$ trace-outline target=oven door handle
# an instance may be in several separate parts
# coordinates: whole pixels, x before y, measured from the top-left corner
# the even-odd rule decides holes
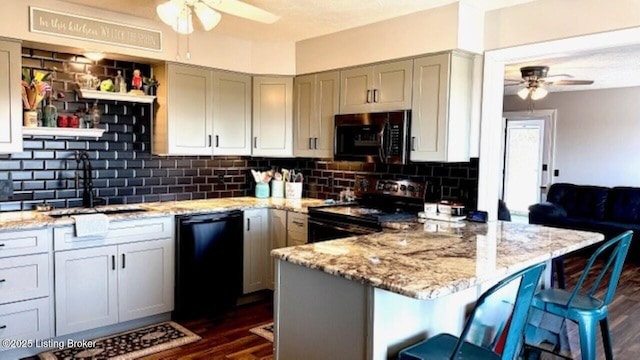
[[[348,232],[353,233],[359,235],[364,235],[374,233],[376,232],[376,230],[358,226],[352,225],[339,226],[334,224],[328,224],[309,219],[308,221],[309,225],[313,225],[324,226],[329,227],[335,230]]]

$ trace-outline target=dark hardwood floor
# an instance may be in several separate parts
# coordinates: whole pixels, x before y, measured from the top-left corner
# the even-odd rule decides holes
[[[199,319],[180,323],[203,338],[197,342],[142,358],[148,360],[171,359],[212,359],[259,360],[273,359],[272,343],[249,332],[251,328],[271,321],[273,310],[271,300],[264,301],[240,307],[223,317],[216,319]],[[614,346],[614,358],[623,360],[640,358],[640,265],[627,260],[620,280],[615,298],[610,308],[610,320]],[[572,288],[586,264],[586,258],[575,255],[567,258],[566,266],[568,287]],[[571,330],[569,336],[572,349],[579,349],[576,332]],[[598,342],[598,359],[604,359],[601,341]],[[573,357],[579,359],[579,351],[574,351]],[[554,358],[546,356],[545,359]]]

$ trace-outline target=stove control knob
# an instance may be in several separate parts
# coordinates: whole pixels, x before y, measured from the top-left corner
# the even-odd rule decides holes
[[[412,192],[416,191],[416,189],[413,185],[409,185],[408,187],[408,191],[411,192]]]
[[[400,186],[400,190],[403,192],[406,192],[407,188],[407,186],[403,184],[403,185]]]
[[[384,190],[389,191],[391,190],[393,185],[390,183],[388,182],[384,184]]]

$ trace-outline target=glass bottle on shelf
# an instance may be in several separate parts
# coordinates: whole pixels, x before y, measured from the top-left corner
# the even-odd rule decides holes
[[[92,126],[94,128],[98,128],[101,120],[101,112],[99,108],[98,109],[97,104],[94,104],[92,108],[91,108],[89,112],[90,114]]]
[[[57,117],[58,116],[57,109],[52,103],[52,100],[50,94],[48,97],[48,104],[44,106],[43,113],[43,126],[46,127],[56,127]]]
[[[126,93],[127,91],[127,87],[126,82],[123,76],[122,77],[122,72],[123,71],[119,70],[117,71],[117,75],[115,78],[115,86],[116,90],[120,93]]]

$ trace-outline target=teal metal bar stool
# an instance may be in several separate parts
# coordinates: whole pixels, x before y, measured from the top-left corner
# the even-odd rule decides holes
[[[612,343],[608,320],[608,306],[613,299],[633,234],[632,230],[628,231],[601,245],[590,258],[573,291],[552,288],[544,290],[535,295],[531,306],[536,308],[576,322],[579,329],[581,356],[583,360],[594,360],[596,355],[596,339],[598,322],[601,329],[606,360],[613,360]],[[584,293],[582,289],[593,266],[598,259],[604,260],[603,266],[590,288]],[[604,297],[601,298],[595,295],[598,288],[608,274],[609,282]]]
[[[545,265],[541,263],[527,268],[507,277],[480,296],[459,338],[449,334],[440,334],[404,349],[399,354],[399,360],[427,359],[431,360],[446,359],[514,359],[519,354],[522,343],[523,333],[528,314],[529,308]]]

